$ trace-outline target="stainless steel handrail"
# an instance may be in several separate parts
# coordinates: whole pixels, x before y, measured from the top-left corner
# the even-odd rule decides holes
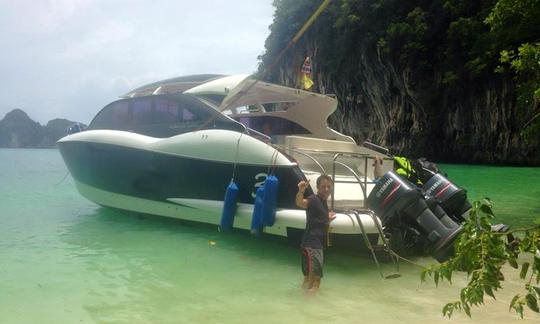
[[[392,250],[391,251],[390,245],[385,235],[381,225],[377,217],[372,210],[368,209],[363,210],[353,210],[352,213],[355,216],[365,243],[370,251],[379,271],[382,278],[390,279],[400,277],[399,270],[399,260]],[[383,243],[383,248],[390,257],[396,269],[396,273],[386,276],[384,276],[372,244],[370,242],[362,222],[361,218],[359,214],[361,212],[367,214],[369,214],[377,229],[380,238]]]
[[[357,180],[359,185],[360,185],[363,192],[364,200],[364,204],[365,206],[365,201],[367,197],[366,189],[365,185],[359,177],[354,171],[352,168],[342,162],[334,161],[334,163],[340,165],[350,171]],[[332,175],[335,177],[335,173]],[[336,181],[334,178],[334,184]]]
[[[281,149],[292,151],[301,155],[303,155],[307,157],[313,161],[321,170],[323,174],[327,174],[325,169],[324,168],[315,158],[308,154],[298,150],[278,145],[274,145],[277,147]]]
[[[342,151],[326,150],[314,149],[302,148],[301,150],[305,151],[321,153],[329,153],[345,155],[352,157],[369,157],[370,155],[371,154],[362,153],[346,152]]]
[[[332,169],[332,179],[334,182],[334,186],[332,186],[331,204],[331,208],[334,209],[335,201],[334,195],[336,180],[335,178],[336,164],[340,165],[346,169],[351,172],[356,179],[362,190],[363,194],[363,207],[367,209],[367,162],[369,155],[363,154],[356,154],[352,155],[345,153],[340,152],[335,154],[333,158]],[[346,156],[353,157],[363,157],[365,166],[364,169],[364,181],[362,181],[356,172],[349,166],[341,162],[338,162],[337,159],[341,156]]]

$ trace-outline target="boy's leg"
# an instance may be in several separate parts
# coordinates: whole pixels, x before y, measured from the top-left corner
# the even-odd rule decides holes
[[[311,287],[309,279],[310,267],[309,252],[304,248],[302,248],[301,265],[304,278],[302,285],[303,290],[304,289],[308,289]]]
[[[319,289],[322,276],[323,276],[323,268],[324,258],[323,254],[324,254],[322,249],[313,249],[311,252],[312,262],[312,266],[310,274],[310,279],[309,292],[315,292]]]
[[[317,292],[320,286],[321,278],[321,277],[314,274],[313,274],[309,277],[311,277],[310,288],[307,290],[310,292]]]
[[[305,290],[309,289],[310,288],[309,281],[309,276],[304,276],[304,279],[302,284],[302,288]]]

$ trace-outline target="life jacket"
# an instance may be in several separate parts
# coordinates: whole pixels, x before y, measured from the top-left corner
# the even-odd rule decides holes
[[[404,177],[410,181],[415,184],[421,185],[422,181],[420,179],[419,174],[414,165],[412,161],[405,157],[394,156],[394,171],[399,175]]]
[[[437,173],[441,173],[441,172],[436,163],[428,161],[424,158],[414,159],[409,159],[405,157],[394,156],[394,171],[399,175],[405,178],[411,182],[415,184],[420,186],[429,181],[432,176]],[[444,172],[442,175],[447,176]]]

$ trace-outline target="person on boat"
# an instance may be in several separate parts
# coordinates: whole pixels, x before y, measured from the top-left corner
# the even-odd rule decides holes
[[[306,209],[306,226],[302,240],[301,246],[302,252],[302,270],[304,277],[302,287],[310,292],[315,292],[319,289],[321,279],[323,276],[323,251],[326,244],[328,225],[336,217],[334,213],[328,210],[327,200],[332,191],[333,182],[331,177],[327,175],[322,175],[317,178],[317,193],[304,199],[304,193],[309,184],[309,181],[302,181],[298,183],[298,191],[296,195],[296,205],[301,208]]]
[[[374,159],[374,161],[372,165],[374,168],[374,180],[375,182],[379,180],[384,174],[384,172],[382,168],[383,164],[383,158],[379,156],[375,156]]]
[[[272,126],[270,122],[266,120],[262,126],[262,133],[267,136],[268,136],[269,141],[267,142],[272,143],[272,137],[273,133],[272,130]]]

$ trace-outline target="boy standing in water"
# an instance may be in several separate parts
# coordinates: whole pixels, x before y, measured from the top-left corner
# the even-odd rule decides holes
[[[303,236],[301,245],[302,251],[302,269],[304,276],[303,288],[311,292],[316,292],[319,288],[321,279],[323,275],[323,250],[326,245],[327,232],[329,223],[335,218],[335,214],[328,210],[327,200],[331,193],[333,184],[332,178],[327,175],[322,175],[317,178],[317,194],[304,198],[304,193],[309,183],[303,180],[297,184],[299,189],[296,195],[296,206],[306,209],[306,228]]]

